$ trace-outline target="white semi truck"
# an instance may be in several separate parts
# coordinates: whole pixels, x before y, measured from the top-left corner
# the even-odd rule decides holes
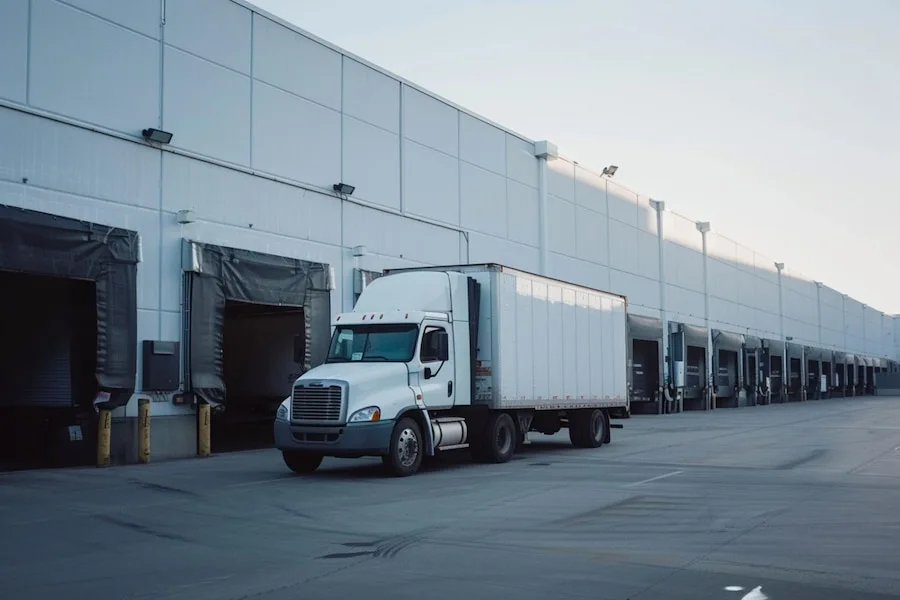
[[[394,475],[405,476],[416,473],[426,455],[467,448],[481,461],[506,463],[531,431],[552,435],[566,427],[573,446],[592,449],[610,441],[610,410],[628,408],[626,373],[626,298],[498,265],[488,264],[388,270],[365,288],[353,310],[334,317],[331,345],[325,362],[296,379],[291,394],[278,409],[274,425],[275,443],[290,470],[304,474],[316,470],[325,456],[346,457],[379,456]]]

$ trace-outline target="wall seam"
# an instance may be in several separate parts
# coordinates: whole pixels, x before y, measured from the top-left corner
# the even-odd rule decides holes
[[[398,110],[399,112],[398,134],[399,152],[399,175],[400,179],[399,194],[399,214],[405,215],[405,208],[404,204],[405,200],[404,155],[405,136],[404,129],[404,84],[400,81],[399,86]]]
[[[159,283],[158,298],[158,339],[162,340],[163,330],[163,316],[162,312],[163,300],[163,288],[162,283],[164,274],[163,267],[163,240],[165,236],[165,213],[163,209],[165,200],[164,189],[164,172],[165,152],[160,148],[159,155],[159,207],[159,228],[160,242],[158,246],[158,260],[159,266],[158,279]],[[158,121],[160,129],[164,129],[164,115],[165,105],[164,100],[165,78],[165,42],[167,9],[166,0],[160,0],[159,11],[159,90]],[[184,292],[181,288],[184,284],[183,277],[179,279],[179,297],[183,301]]]
[[[255,86],[254,63],[255,44],[254,40],[255,32],[255,23],[256,13],[251,11],[250,26],[250,53],[249,76],[249,83],[250,87],[249,94],[249,108],[250,112],[249,127],[249,164],[252,169],[254,163],[254,131],[255,113],[254,106]]]

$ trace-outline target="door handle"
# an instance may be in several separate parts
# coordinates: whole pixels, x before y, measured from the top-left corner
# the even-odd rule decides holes
[[[450,397],[452,394],[453,383],[452,381],[448,381],[448,385],[447,392],[448,397]]]

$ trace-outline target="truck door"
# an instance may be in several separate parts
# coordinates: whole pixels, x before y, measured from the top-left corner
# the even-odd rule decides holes
[[[426,324],[422,337],[420,352],[421,369],[419,378],[424,404],[429,409],[454,406],[455,394],[455,366],[452,359],[454,355],[453,342],[453,337],[445,324]],[[439,337],[447,340],[447,361],[440,360],[441,351]]]

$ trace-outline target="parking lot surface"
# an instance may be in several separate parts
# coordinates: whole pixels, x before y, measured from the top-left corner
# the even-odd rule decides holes
[[[876,397],[624,419],[625,430],[613,430],[613,444],[594,450],[571,449],[565,432],[553,437],[531,434],[532,443],[507,465],[472,464],[465,453],[435,461],[414,477],[399,479],[384,476],[379,460],[326,460],[319,472],[310,476],[291,475],[274,449],[136,466],[21,472],[0,475],[0,587],[3,598],[38,600],[57,598],[199,600],[389,598],[393,600],[471,598],[632,600],[761,599],[871,600],[900,596],[900,398]]]

